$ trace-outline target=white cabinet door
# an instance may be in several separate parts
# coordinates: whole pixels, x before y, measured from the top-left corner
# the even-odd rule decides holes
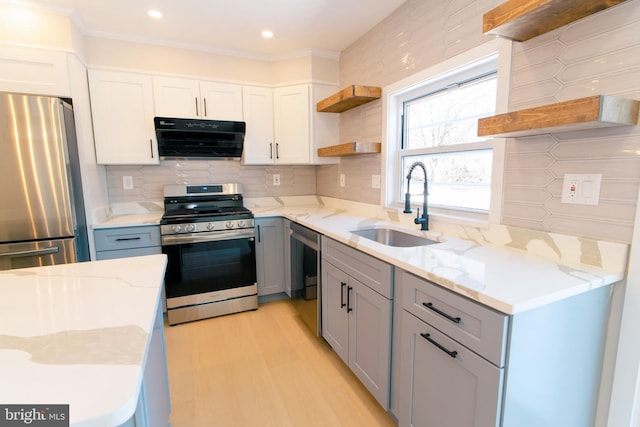
[[[310,104],[309,85],[298,85],[274,89],[274,116],[275,152],[276,163],[287,164],[307,164],[311,163],[310,154],[311,149],[310,130]]]
[[[392,301],[384,297],[350,276],[347,290],[348,294],[349,324],[349,366],[355,374],[385,410],[389,408],[391,344],[391,311]]]
[[[275,159],[273,113],[273,90],[269,88],[246,86],[242,88],[244,121],[246,122],[246,129],[243,154],[243,163],[248,165],[255,164],[273,164]]]
[[[218,120],[243,121],[242,91],[242,87],[238,85],[207,82],[200,82],[200,93],[202,102],[201,115],[203,119]]]
[[[141,74],[106,71],[102,70],[88,70],[97,163],[102,164],[158,164],[159,160],[153,120],[154,114],[152,83],[151,76]]]
[[[199,82],[195,80],[153,76],[153,85],[155,112],[155,116],[161,117],[178,118],[195,118],[199,117],[201,109],[200,104],[200,87]]]
[[[239,85],[208,82],[188,79],[154,76],[153,84],[155,111],[155,116],[183,118],[199,118],[213,120],[243,121],[242,100],[242,89]]]
[[[71,90],[67,57],[66,53],[12,46],[1,46],[0,51],[0,91],[8,92],[66,97],[71,96]]]

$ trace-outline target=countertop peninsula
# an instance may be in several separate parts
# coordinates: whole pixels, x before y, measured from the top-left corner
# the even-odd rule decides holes
[[[127,422],[137,409],[155,324],[157,320],[166,263],[165,254],[130,258],[0,271],[0,386],[0,401],[4,404],[69,404],[70,425],[79,427],[96,426],[116,426]]]

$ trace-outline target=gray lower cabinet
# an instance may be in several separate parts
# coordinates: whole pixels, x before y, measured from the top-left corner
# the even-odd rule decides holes
[[[118,258],[157,254],[162,253],[160,237],[160,230],[158,225],[152,225],[148,226],[124,227],[95,229],[94,234],[97,260],[113,259]]]
[[[500,313],[407,272],[396,269],[395,283],[396,299],[402,301],[394,306],[394,333],[401,335],[394,338],[394,373],[393,396],[400,426],[431,427],[453,426],[458,427],[590,427],[594,425],[610,301],[611,287],[604,287],[537,308],[510,316]]]
[[[283,219],[279,217],[272,218],[260,218],[255,220],[256,230],[256,262],[258,289],[258,296],[280,293],[285,291],[285,261],[284,238],[284,227]]]
[[[381,261],[325,237],[322,243],[322,334],[325,339],[376,399],[384,409],[389,409],[390,383],[392,304],[390,297],[392,290],[392,267]],[[385,288],[384,295],[375,290],[376,289]]]
[[[159,427],[170,426],[170,394],[169,390],[164,333],[164,323],[161,308],[158,307],[149,345],[144,363],[144,371],[137,405],[134,415],[120,427]]]

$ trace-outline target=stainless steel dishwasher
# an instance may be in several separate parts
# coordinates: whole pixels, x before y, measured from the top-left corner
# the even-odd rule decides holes
[[[321,302],[320,294],[321,290],[320,261],[321,234],[294,222],[288,222],[289,248],[290,274],[290,295],[292,303],[303,322],[319,337],[321,333],[321,310],[320,306]]]

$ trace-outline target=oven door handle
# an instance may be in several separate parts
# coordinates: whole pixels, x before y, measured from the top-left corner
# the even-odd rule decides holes
[[[195,243],[230,240],[247,239],[253,240],[255,237],[255,233],[254,229],[241,230],[243,231],[236,230],[222,231],[214,233],[205,233],[205,236],[200,233],[196,233],[177,235],[167,235],[161,237],[161,245],[164,246],[184,244]]]

